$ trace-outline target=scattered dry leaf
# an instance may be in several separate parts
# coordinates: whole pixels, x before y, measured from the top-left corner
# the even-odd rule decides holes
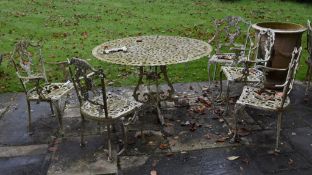
[[[166,157],[171,157],[175,154],[172,152],[168,152],[167,154],[166,152]]]
[[[156,170],[152,170],[150,173],[150,175],[157,175],[157,171]]]
[[[168,149],[169,148],[169,144],[165,144],[163,143],[159,145],[159,148],[163,150],[164,149]]]
[[[288,161],[288,165],[291,166],[295,165],[294,164],[293,158],[292,160],[291,157]]]
[[[250,131],[248,129],[244,128],[239,128],[238,131],[238,135],[242,136],[242,137],[246,136],[250,134]]]
[[[227,157],[228,160],[232,161],[237,159],[241,156],[231,156]]]

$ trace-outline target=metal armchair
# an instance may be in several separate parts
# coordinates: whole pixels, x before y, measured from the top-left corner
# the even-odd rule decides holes
[[[84,122],[86,119],[95,121],[102,124],[106,126],[107,130],[108,144],[108,159],[112,160],[111,132],[112,124],[120,123],[122,127],[124,138],[123,149],[120,150],[117,155],[121,154],[126,148],[127,142],[127,126],[132,122],[136,121],[137,117],[137,110],[141,107],[141,103],[135,101],[124,97],[120,95],[110,92],[106,93],[106,88],[104,80],[105,79],[105,75],[102,69],[95,70],[89,63],[88,64],[85,60],[77,58],[73,58],[69,61],[69,65],[70,75],[72,80],[80,103],[80,110],[82,121],[81,146],[85,146],[84,137]],[[134,115],[126,120],[125,117],[133,112]]]
[[[240,57],[244,57],[246,48],[248,43],[249,32],[251,27],[251,23],[238,16],[228,16],[223,19],[217,20],[214,21],[215,31],[214,35],[208,42],[213,45],[214,45],[216,49],[214,54],[209,58],[207,67],[208,71],[208,80],[211,84],[211,71],[210,69],[212,65],[214,65],[214,69],[213,73],[212,80],[215,80],[217,70],[219,65],[234,65]]]
[[[69,93],[73,88],[73,85],[69,81],[65,83],[49,83],[46,76],[46,73],[44,64],[45,62],[41,52],[41,46],[38,44],[34,44],[26,40],[22,40],[17,42],[10,58],[13,64],[26,96],[27,105],[28,109],[28,130],[31,134],[31,101],[42,102],[48,102],[50,105],[52,116],[54,116],[56,111],[59,122],[60,128],[60,133],[63,134],[63,124],[62,120],[63,112],[65,108],[66,104],[66,98]]]
[[[276,88],[281,88],[281,90],[273,90],[266,88],[262,88],[249,86],[245,86],[241,95],[235,105],[235,109],[234,116],[235,124],[233,141],[238,139],[238,133],[237,135],[238,127],[238,116],[246,106],[249,107],[267,111],[276,112],[278,113],[277,120],[276,137],[276,141],[275,150],[279,152],[279,146],[282,116],[285,109],[290,103],[290,100],[288,96],[292,89],[294,80],[299,63],[300,63],[301,47],[298,50],[296,47],[292,53],[292,59],[289,65],[288,69],[286,69],[287,73],[287,77],[285,82],[281,85],[275,85]],[[272,71],[276,71],[275,69],[265,68],[266,72]],[[283,71],[282,69],[278,71]]]
[[[243,66],[222,66],[220,73],[220,93],[219,98],[222,94],[223,83],[222,85],[222,75],[224,74],[226,78],[227,82],[226,93],[226,106],[225,115],[228,110],[230,83],[235,83],[240,82],[252,84],[260,84],[264,78],[264,74],[261,70],[262,67],[266,67],[267,62],[270,60],[272,53],[275,37],[275,33],[271,30],[261,30],[256,36],[254,40],[250,39],[250,47],[251,48],[247,49],[248,53],[247,57],[242,58],[238,61],[239,65]],[[263,47],[260,49],[258,48]],[[250,66],[253,65],[253,67]]]

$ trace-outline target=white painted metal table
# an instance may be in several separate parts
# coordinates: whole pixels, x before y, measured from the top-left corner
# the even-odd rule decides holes
[[[159,106],[160,100],[166,100],[172,97],[174,89],[167,75],[167,65],[171,65],[180,63],[184,63],[202,58],[209,55],[212,49],[208,43],[200,40],[176,36],[159,36],[155,35],[153,36],[144,36],[124,38],[106,42],[94,48],[92,54],[98,59],[107,62],[115,64],[131,66],[135,66],[139,68],[139,78],[138,83],[133,93],[133,97],[140,102],[151,102],[156,104],[159,119],[162,124],[164,124],[164,120],[160,112]],[[151,92],[143,94],[144,99],[139,99],[140,92],[138,92],[140,85],[144,84],[143,81],[144,77],[148,80],[154,81],[156,85],[156,92]],[[159,84],[158,80],[162,77],[170,89],[166,92],[159,92]]]

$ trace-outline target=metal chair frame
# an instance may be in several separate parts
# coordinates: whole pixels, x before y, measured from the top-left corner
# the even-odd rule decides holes
[[[308,57],[306,61],[305,61],[308,67],[307,70],[305,79],[307,82],[305,93],[305,100],[307,100],[308,92],[309,91],[312,78],[312,29],[310,21],[308,19],[307,24],[307,45]]]
[[[208,77],[209,85],[211,82],[211,66],[214,65],[214,68],[212,80],[214,81],[216,76],[216,72],[219,65],[235,65],[238,59],[245,56],[245,52],[248,42],[249,34],[251,26],[251,22],[247,21],[241,17],[237,16],[228,16],[218,20],[214,20],[215,32],[214,36],[208,41],[211,45],[213,42],[216,48],[215,54],[209,57],[207,68],[208,72]],[[237,41],[243,34],[242,33],[245,33],[244,40],[242,44]],[[242,26],[246,26],[246,31],[242,32]]]
[[[242,93],[240,97],[235,104],[234,117],[235,124],[233,140],[231,141],[238,141],[238,121],[239,115],[246,106],[249,107],[278,113],[277,120],[276,136],[275,151],[279,152],[280,133],[282,126],[282,117],[283,113],[290,103],[290,100],[288,96],[292,90],[295,77],[300,61],[301,52],[302,48],[300,47],[299,49],[295,48],[292,53],[292,58],[290,63],[288,69],[286,69],[287,73],[286,81],[280,85],[275,85],[276,88],[282,88],[282,91],[276,90],[272,90],[265,88],[260,88],[248,86],[245,86]],[[264,72],[274,71],[278,71],[269,67],[264,67]],[[286,71],[284,70],[277,70],[280,71]]]
[[[127,126],[131,123],[136,122],[138,115],[138,110],[141,106],[141,103],[126,98],[111,92],[106,92],[105,75],[102,68],[97,70],[92,67],[88,62],[82,59],[78,58],[73,58],[68,61],[70,74],[71,78],[74,83],[75,90],[79,100],[81,117],[82,120],[81,125],[81,147],[85,146],[84,138],[85,124],[85,120],[92,120],[105,125],[107,129],[108,145],[108,159],[113,161],[112,157],[111,130],[113,125],[119,122],[121,126],[123,134],[123,148],[116,154],[119,155],[126,149],[127,143]],[[131,113],[134,113],[134,115],[126,120],[124,117]]]
[[[262,66],[266,67],[267,63],[270,59],[273,51],[273,47],[275,39],[275,33],[271,30],[262,30],[258,32],[253,42],[250,36],[250,46],[248,50],[248,56],[238,61],[238,65],[242,64],[244,66],[222,66],[220,73],[220,93],[218,97],[220,98],[222,95],[223,86],[222,81],[222,76],[224,73],[227,80],[226,91],[226,105],[225,114],[226,116],[229,106],[229,101],[230,83],[239,83],[243,82],[245,84],[251,84],[260,85],[264,78],[265,78],[263,72],[257,68]],[[250,68],[252,64],[254,66]],[[260,49],[258,48],[263,47]]]
[[[63,125],[62,118],[63,114],[66,104],[66,100],[64,100],[64,105],[62,108],[62,100],[65,96],[68,97],[69,93],[73,88],[72,84],[69,81],[65,83],[49,83],[46,76],[45,65],[44,57],[42,56],[41,45],[32,43],[26,40],[22,40],[17,42],[10,58],[13,64],[26,96],[27,105],[28,109],[28,130],[30,134],[32,126],[31,121],[32,117],[31,112],[31,101],[42,102],[48,102],[53,116],[55,116],[55,112],[56,112],[59,121],[60,129],[60,133],[63,134]],[[56,111],[53,110],[55,106]]]

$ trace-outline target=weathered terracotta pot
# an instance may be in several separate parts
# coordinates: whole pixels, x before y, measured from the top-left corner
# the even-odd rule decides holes
[[[271,60],[268,64],[268,66],[275,68],[287,68],[291,59],[294,47],[300,47],[301,45],[301,40],[303,32],[307,30],[306,29],[305,27],[301,25],[292,23],[270,22],[263,22],[261,23],[257,23],[252,25],[252,28],[256,30],[257,31],[265,29],[272,29],[275,33],[275,41],[271,58]],[[287,72],[282,73],[280,72],[272,72],[267,75],[267,80],[268,80],[274,84],[278,84],[283,82],[285,81]]]

